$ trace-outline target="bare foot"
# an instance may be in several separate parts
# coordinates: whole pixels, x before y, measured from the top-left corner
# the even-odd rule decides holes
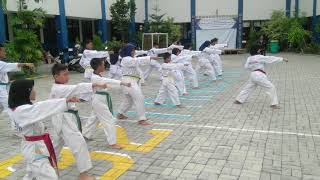
[[[115,149],[122,149],[123,147],[117,144],[112,144],[114,145],[110,145],[109,144],[110,148]]]
[[[128,119],[128,117],[122,114],[118,114],[117,117],[118,120],[123,120]]]
[[[80,173],[79,180],[96,180],[96,178],[87,174],[87,172],[82,172],[84,173]]]
[[[176,107],[181,108],[185,108],[185,106],[184,106],[180,104],[181,105],[176,105]]]
[[[281,108],[277,105],[271,105],[270,107],[273,109],[279,109]]]
[[[201,89],[198,87],[194,87],[191,89]]]
[[[237,100],[233,102],[235,103],[233,104],[243,104],[239,101]]]
[[[150,123],[146,120],[141,120],[137,122],[139,123],[138,124],[143,126],[147,126],[152,124]]]
[[[154,105],[161,105],[161,103],[155,102],[154,101]]]
[[[187,93],[183,93],[182,96],[187,96],[189,94]]]

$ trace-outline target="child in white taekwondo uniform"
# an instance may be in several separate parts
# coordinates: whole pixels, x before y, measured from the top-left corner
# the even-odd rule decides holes
[[[148,66],[146,70],[144,72],[144,78],[146,81],[152,72],[154,68],[155,69],[159,72],[160,75],[161,73],[161,65],[158,61],[152,60],[151,61],[150,66]],[[153,57],[158,57],[159,54],[163,54],[168,52],[171,49],[167,48],[159,48],[159,45],[156,43],[155,42],[153,48],[148,51],[147,55]]]
[[[210,48],[217,49],[217,50],[221,50],[221,53],[219,54],[211,54],[212,59],[213,61],[211,62],[213,66],[214,67],[216,72],[217,72],[218,76],[222,76],[223,68],[221,59],[220,54],[221,54],[223,49],[229,45],[225,44],[218,44],[218,40],[219,39],[215,38],[211,40],[211,44]]]
[[[143,64],[138,66],[138,70],[140,77],[140,84],[143,85],[144,85],[145,81],[144,76],[143,66],[145,66],[149,67],[150,66],[149,64],[147,65]],[[141,50],[136,50],[135,53],[135,57],[139,57],[146,56],[148,52],[149,51]]]
[[[111,102],[107,99],[109,95],[105,88],[120,88],[122,86],[130,87],[132,85],[129,83],[125,83],[118,80],[110,79],[103,77],[102,78],[102,74],[105,70],[105,66],[104,59],[100,58],[96,58],[91,61],[91,65],[95,72],[92,74],[91,81],[93,83],[107,84],[107,87],[101,88],[102,87],[97,87],[93,96],[92,103],[92,118],[89,118],[84,128],[83,135],[89,139],[92,135],[92,134],[96,129],[99,122],[101,123],[103,129],[110,147],[115,149],[119,149],[122,147],[116,143],[116,134],[115,119],[111,113],[108,106]]]
[[[202,69],[204,69],[206,73],[210,74],[209,75],[212,79],[212,81],[216,82],[217,79],[216,76],[217,75],[213,67],[210,62],[210,55],[212,54],[216,54],[222,51],[214,49],[212,49],[210,47],[210,41],[205,41],[200,47],[199,49],[201,52],[197,65],[196,70],[197,72]]]
[[[184,96],[188,95],[186,88],[184,74],[182,70],[183,69],[176,69],[174,70],[173,70],[175,74],[175,80],[176,86],[178,90],[180,95]],[[171,57],[171,61],[174,62],[178,62],[185,61],[186,56],[179,56],[180,50],[178,48],[174,48],[172,51]]]
[[[26,174],[23,178],[23,180],[58,180],[59,173],[58,172],[57,162],[53,146],[49,134],[45,132],[45,127],[42,121],[54,115],[68,110],[67,102],[78,102],[78,98],[72,98],[64,99],[66,98],[48,100],[35,103],[30,102],[35,100],[34,81],[32,80],[18,80],[12,83],[9,93],[9,114],[12,119],[16,124],[20,135],[23,136],[21,145],[22,153],[26,162]]]
[[[80,65],[84,68],[85,68],[84,78],[89,79],[91,79],[91,76],[93,72],[93,69],[91,68],[90,63],[93,58],[105,58],[109,57],[109,52],[105,51],[99,51],[93,50],[93,43],[91,40],[87,40],[89,41],[86,41],[86,47],[84,51],[80,61]]]
[[[113,49],[114,53],[112,54],[110,54],[110,66],[109,73],[108,77],[112,79],[121,79],[122,74],[121,65],[120,67],[121,59],[121,58],[119,54],[119,50],[121,49],[118,48]]]
[[[120,106],[119,114],[117,116],[118,119],[128,119],[124,114],[134,105],[139,119],[138,123],[141,125],[150,125],[145,115],[145,111],[144,98],[140,85],[140,75],[138,70],[138,66],[145,64],[150,64],[152,59],[158,60],[158,57],[149,57],[151,56],[139,57],[140,58],[135,57],[135,46],[131,44],[126,44],[121,51],[121,56],[123,57],[121,63],[123,76],[121,81],[131,83],[131,87],[122,87],[124,96],[122,102]]]
[[[245,102],[249,96],[256,88],[258,86],[265,88],[267,94],[270,96],[271,100],[271,108],[278,109],[279,109],[278,103],[279,104],[275,86],[270,82],[266,74],[265,69],[265,65],[270,63],[279,62],[283,61],[288,62],[288,60],[281,57],[266,56],[260,55],[260,50],[258,45],[254,45],[251,49],[250,52],[251,56],[247,59],[247,61],[245,65],[245,69],[251,71],[250,78],[236,99],[235,104],[241,104]]]
[[[179,64],[180,63],[186,63],[190,64],[182,69],[185,74],[186,74],[189,79],[191,79],[191,84],[193,89],[197,89],[199,88],[198,81],[198,77],[196,72],[192,66],[192,59],[198,56],[202,52],[198,51],[194,51],[190,50],[191,46],[190,45],[186,45],[184,49],[181,52],[180,50],[179,56],[184,57],[186,58],[176,59],[176,61],[177,59]],[[174,62],[175,64],[177,61]]]
[[[67,112],[60,113],[52,116],[52,123],[53,129],[52,134],[54,147],[56,151],[56,155],[58,158],[62,149],[65,144],[69,147],[72,153],[76,160],[77,166],[80,173],[79,180],[93,179],[94,178],[88,175],[87,171],[91,169],[92,165],[89,152],[84,138],[81,133],[82,129],[81,121],[77,110],[75,104],[69,104]],[[76,85],[67,85],[69,78],[69,74],[67,66],[60,64],[55,64],[52,68],[52,74],[54,78],[55,82],[51,88],[50,99],[65,98],[74,97],[74,96],[78,97],[84,94],[93,93],[93,89],[99,87],[106,87],[105,84],[80,83]]]
[[[180,102],[178,90],[175,85],[176,85],[175,80],[175,74],[174,70],[180,70],[189,65],[188,63],[184,64],[180,63],[171,63],[171,54],[165,52],[164,57],[164,62],[162,65],[162,74],[163,80],[156,99],[155,100],[154,104],[156,105],[160,105],[164,103],[168,94],[169,98],[170,97],[174,105],[178,107],[183,107]]]
[[[8,74],[6,73],[11,72],[20,71],[22,67],[27,67],[33,69],[34,67],[34,65],[30,63],[8,63],[4,62],[6,58],[6,52],[4,47],[1,43],[0,45],[0,113],[5,112],[8,110],[8,91],[9,81]],[[15,127],[14,122],[10,121],[11,127],[13,130]]]

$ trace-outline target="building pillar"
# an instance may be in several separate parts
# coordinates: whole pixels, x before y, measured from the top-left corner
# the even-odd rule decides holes
[[[2,45],[5,41],[6,43],[6,26],[5,22],[4,13],[2,5],[2,3],[0,3],[0,42]]]
[[[145,8],[144,6],[145,10],[145,15],[144,28],[144,32],[148,32],[149,29],[148,24],[149,13],[148,8],[148,0],[145,0]]]
[[[299,0],[295,0],[295,17],[299,17],[299,7],[300,9],[299,4]]]
[[[317,24],[318,20],[317,15],[317,0],[313,0],[313,9],[312,24],[312,29],[313,37],[313,41],[318,43],[320,41],[319,34],[317,31]]]
[[[242,48],[242,39],[243,23],[243,0],[238,0],[238,21],[237,25],[238,23],[237,30],[237,40],[236,47],[238,48]]]
[[[291,0],[286,0],[286,16],[289,17],[291,16]]]
[[[102,16],[100,20],[99,21],[99,31],[101,34],[100,33],[100,37],[102,41],[102,42],[106,42],[107,40],[107,27],[106,12],[106,0],[101,0],[101,12]]]
[[[191,0],[191,39],[192,47],[195,51],[196,49],[196,0]]]
[[[68,34],[67,23],[65,13],[65,5],[64,0],[58,0],[59,4],[59,15],[58,15],[55,17],[57,30],[57,35],[58,49],[63,52],[64,52],[64,57],[63,59],[65,62],[68,61],[68,55],[69,57],[68,50]]]
[[[131,17],[130,23],[129,26],[129,42],[133,42],[134,41],[135,31],[136,33],[135,22],[135,17]],[[129,0],[132,2],[134,2],[134,0]]]

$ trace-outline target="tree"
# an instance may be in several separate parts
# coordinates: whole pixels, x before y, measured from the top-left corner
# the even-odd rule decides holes
[[[130,0],[128,3],[124,0],[117,0],[116,2],[111,5],[110,10],[112,21],[112,22],[114,25],[114,29],[115,31],[120,33],[121,37],[121,38],[124,42],[126,38],[126,36],[128,33],[128,26],[131,19],[135,16],[136,10],[136,5],[134,0]]]
[[[302,15],[298,17],[292,18],[290,18],[286,17],[283,11],[274,11],[272,14],[271,19],[264,25],[262,29],[265,34],[272,40],[279,40],[280,43],[282,47],[288,47],[288,43],[291,48],[297,49],[302,52],[303,50],[307,45],[306,40],[311,37],[310,36],[310,32],[304,29],[303,30],[303,25],[307,24],[306,23],[306,18]]]
[[[254,27],[251,27],[250,30],[248,40],[246,46],[247,49],[251,49],[251,48],[259,38],[261,34],[261,33],[256,31]]]
[[[150,19],[151,19],[149,24],[150,28],[150,31],[155,32],[159,32],[161,28],[161,26],[163,23],[163,17],[167,14],[160,14],[159,16],[159,12],[161,11],[158,6],[158,4],[156,4],[156,6],[152,9],[154,12],[154,13],[150,15]]]
[[[21,62],[26,62],[38,64],[42,61],[42,47],[36,32],[39,28],[43,26],[44,21],[45,17],[45,12],[41,8],[39,9],[28,10],[27,3],[26,5],[25,0],[18,0],[18,10],[16,14],[11,15],[9,19],[9,23],[13,29],[14,39],[6,44],[7,54],[8,58],[12,60],[18,60]],[[38,2],[40,1],[35,1]]]
[[[308,31],[304,30],[301,24],[296,19],[291,22],[291,27],[288,33],[288,41],[292,47],[296,48],[301,52],[303,52],[303,49],[307,47],[306,38],[310,38],[311,37],[311,33]]]
[[[290,19],[287,17],[285,15],[283,11],[274,11],[272,14],[271,18],[262,28],[263,33],[264,33],[272,40],[279,40],[280,44],[287,44],[288,38],[288,33],[290,29]]]
[[[163,23],[162,28],[159,30],[163,33],[168,33],[169,38],[169,42],[170,44],[179,40],[180,40],[180,39],[182,35],[180,27],[180,25],[178,25],[174,24],[174,19],[168,17]]]
[[[165,20],[163,20],[163,19],[166,14],[160,14],[160,10],[157,4],[153,9],[154,13],[150,15],[151,21],[150,19],[149,26],[149,31],[147,32],[154,33],[168,33],[169,39],[169,43],[172,43],[179,40],[181,37],[181,33],[180,26],[175,24],[174,23],[174,19],[169,17]]]

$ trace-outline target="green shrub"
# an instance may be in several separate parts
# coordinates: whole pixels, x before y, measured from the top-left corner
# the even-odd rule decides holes
[[[107,45],[108,49],[112,50],[118,48],[120,49],[121,48],[123,43],[121,41],[117,41],[115,38],[112,40],[107,42],[106,47]]]
[[[312,43],[310,44],[308,44],[303,50],[304,53],[309,54],[320,54],[320,45]]]
[[[104,50],[106,45],[102,42],[100,37],[97,35],[93,35],[93,41],[92,39],[94,49],[99,51]]]

